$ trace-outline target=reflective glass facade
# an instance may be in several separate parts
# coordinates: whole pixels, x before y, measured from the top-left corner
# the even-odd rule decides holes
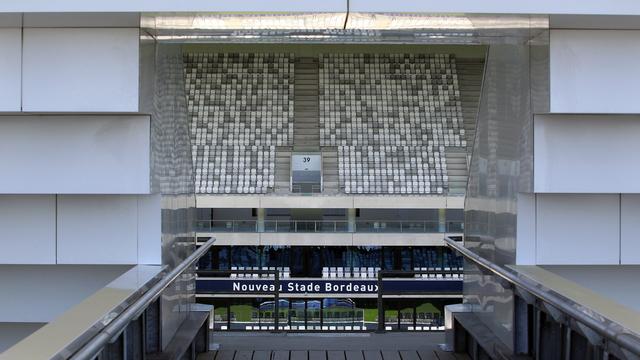
[[[412,247],[378,246],[347,247],[333,246],[323,247],[319,246],[214,246],[211,251],[200,260],[198,270],[215,270],[281,268],[290,267],[290,277],[324,277],[327,268],[342,268],[346,277],[355,273],[354,269],[369,268],[376,268],[386,270],[399,270],[408,271],[425,268],[430,269],[456,269],[462,267],[462,260],[448,249],[443,247]]]
[[[322,299],[279,299],[279,329],[295,331],[374,331],[378,329],[378,312],[376,299],[345,298],[326,298]],[[256,298],[202,298],[198,301],[214,305],[214,316],[213,323],[215,330],[275,330],[274,298]],[[456,303],[459,299],[386,299],[383,304],[385,330],[416,331],[440,331],[444,323],[444,305]]]

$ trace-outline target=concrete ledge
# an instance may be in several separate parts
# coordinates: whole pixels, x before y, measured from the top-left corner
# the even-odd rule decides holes
[[[307,196],[293,195],[239,195],[222,194],[218,195],[196,195],[197,208],[327,208],[359,208],[382,209],[463,209],[465,196],[419,196],[409,195],[405,196],[395,195],[328,195],[316,194]]]

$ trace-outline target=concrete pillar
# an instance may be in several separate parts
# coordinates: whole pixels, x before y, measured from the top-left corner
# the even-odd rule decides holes
[[[447,231],[446,220],[446,209],[438,209],[438,212],[439,232],[444,233],[448,232]]]
[[[356,228],[356,209],[352,208],[348,209],[347,210],[348,230],[350,232],[355,232]]]
[[[260,232],[264,232],[265,228],[265,219],[266,209],[262,208],[257,208],[257,231]]]

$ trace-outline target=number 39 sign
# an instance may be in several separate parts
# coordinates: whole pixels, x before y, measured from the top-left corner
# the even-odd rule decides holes
[[[292,171],[321,171],[321,155],[317,154],[297,154],[292,156]]]

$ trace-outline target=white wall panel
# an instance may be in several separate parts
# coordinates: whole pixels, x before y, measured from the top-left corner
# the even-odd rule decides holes
[[[58,263],[63,264],[136,264],[138,257],[138,201],[137,196],[115,195],[60,195],[58,199],[57,240],[57,249]]]
[[[640,116],[602,115],[541,115],[534,118],[534,192],[573,193],[640,193],[640,155]]]
[[[133,112],[138,111],[139,63],[139,41],[138,28],[62,28],[24,28],[23,69],[23,111],[67,111],[90,112],[112,111]]]
[[[56,229],[55,214],[55,195],[0,195],[0,264],[54,264],[56,259],[55,254]]]
[[[0,193],[31,194],[48,193],[139,194],[149,193],[149,118],[145,116],[5,116],[0,118],[0,168],[2,172],[0,179]]]
[[[138,196],[138,264],[161,264],[161,195],[142,195]]]
[[[20,111],[21,105],[21,64],[22,38],[21,29],[17,28],[0,28],[0,111]]]
[[[517,205],[517,227],[516,250],[516,265],[536,265],[536,235],[535,231],[536,225],[536,201],[535,194],[518,194]]]
[[[640,103],[637,99],[640,94],[638,86],[640,79],[640,67],[637,62],[640,57],[640,31],[626,30],[552,30],[550,37],[550,112],[573,113],[640,113]]]
[[[622,194],[621,199],[621,247],[620,251],[622,264],[629,264],[640,265],[640,195],[634,194]]]
[[[105,0],[97,1],[75,0],[60,0],[53,2],[46,0],[22,0],[18,2],[0,2],[0,12],[112,12],[169,11],[173,12],[184,11],[211,12],[215,11],[270,12],[309,12],[314,11],[323,12],[347,11],[347,0],[327,0],[320,2],[312,0],[245,0],[241,1],[227,0],[212,1],[192,0],[175,1],[171,0]]]
[[[498,14],[610,14],[625,15],[640,14],[640,4],[634,1],[624,0],[609,0],[605,1],[599,0],[564,1],[550,0],[524,1],[489,0],[480,1],[474,0],[460,0],[452,1],[430,0],[398,0],[394,1],[382,0],[350,0],[349,5],[350,12],[387,12],[391,13],[406,12],[428,12]]]
[[[588,195],[571,195],[539,194],[537,198],[537,222],[536,226],[537,240],[537,251],[536,262],[543,265],[562,264],[572,265],[585,264],[619,264],[620,246],[619,247],[620,233],[619,195],[594,194]]]

